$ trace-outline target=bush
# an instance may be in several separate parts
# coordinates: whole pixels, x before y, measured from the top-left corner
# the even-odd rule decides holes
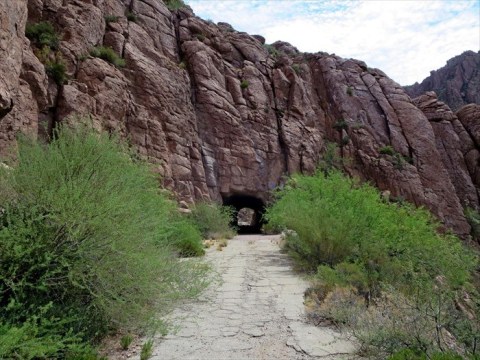
[[[94,57],[100,58],[112,64],[117,67],[124,67],[126,63],[124,59],[119,56],[111,47],[106,47],[100,46],[102,47],[97,47],[93,48],[90,52],[90,55]]]
[[[137,15],[132,12],[128,11],[125,15],[128,21],[133,22],[137,22],[138,18],[137,19]]]
[[[232,221],[234,212],[232,208],[223,206],[213,203],[200,202],[195,205],[190,216],[193,221],[196,225],[204,239],[216,239],[231,238],[235,236],[235,232],[230,225]]]
[[[169,10],[176,10],[182,8],[186,6],[183,0],[164,0],[164,2]]]
[[[478,341],[478,328],[466,319],[473,314],[480,314],[478,307],[479,302],[470,283],[471,274],[477,264],[473,251],[465,249],[459,239],[449,234],[442,235],[435,232],[438,224],[426,210],[414,208],[409,204],[400,205],[383,202],[378,191],[369,185],[347,178],[337,171],[332,170],[327,173],[321,172],[311,177],[295,174],[276,195],[276,202],[267,210],[266,217],[273,225],[293,230],[287,233],[286,248],[300,267],[310,272],[317,272],[317,280],[322,286],[324,292],[323,297],[337,287],[351,289],[357,295],[365,299],[365,306],[385,302],[386,310],[371,317],[378,320],[370,327],[374,332],[364,332],[360,338],[364,343],[390,354],[405,344],[421,345],[417,339],[426,339],[430,350],[439,349],[437,329],[446,329],[470,351],[474,348],[469,345]],[[343,314],[343,319],[357,319],[353,324],[358,335],[372,320],[367,317],[361,322],[357,313],[349,317]],[[472,300],[471,311],[458,312],[455,305],[463,301],[465,291]],[[411,325],[416,323],[416,329],[424,329],[422,336],[415,334]],[[466,321],[471,327],[464,331],[457,325]],[[389,301],[389,294],[396,294],[397,301]],[[405,309],[411,309],[411,315],[407,317]],[[377,315],[391,313],[386,317]]]
[[[106,23],[108,23],[106,24],[110,23],[114,22],[112,23],[118,22],[118,21],[120,18],[120,16],[110,15],[106,15],[104,18]]]
[[[61,60],[57,60],[57,61],[47,63],[45,68],[48,75],[50,75],[53,79],[58,85],[63,85],[67,79],[65,63]]]
[[[51,49],[54,50],[58,49],[60,39],[53,26],[50,22],[44,21],[46,22],[31,23],[27,23],[25,30],[25,35],[38,47],[42,47],[46,46]]]
[[[0,205],[3,210],[0,214],[0,306],[2,310],[2,321],[0,339],[0,358],[11,358],[17,351],[15,347],[2,346],[21,331],[29,340],[25,344],[32,344],[21,358],[61,358],[74,346],[99,339],[111,329],[131,330],[163,328],[167,325],[158,319],[170,309],[177,299],[195,296],[206,284],[204,278],[206,270],[203,265],[179,260],[174,256],[172,247],[178,243],[184,228],[193,226],[177,213],[175,204],[158,189],[158,181],[146,165],[132,160],[126,148],[117,138],[102,134],[94,134],[84,128],[70,129],[61,127],[57,130],[55,139],[46,146],[24,139],[20,141],[18,163],[14,169],[0,169]],[[49,348],[38,350],[40,345]]]
[[[393,155],[397,153],[391,145],[387,145],[380,148],[379,151],[380,154],[389,155],[393,156]]]

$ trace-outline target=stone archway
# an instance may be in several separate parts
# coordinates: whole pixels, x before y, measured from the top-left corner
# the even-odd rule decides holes
[[[223,197],[223,205],[230,206],[234,209],[234,216],[232,220],[233,225],[237,227],[239,234],[248,234],[261,233],[261,229],[263,224],[263,215],[265,211],[265,203],[259,198],[254,196],[242,194],[235,194]],[[248,216],[249,220],[247,222],[243,222],[242,215],[243,212],[250,213]],[[242,209],[252,209],[249,211],[245,211]],[[241,218],[239,222],[239,212],[241,214]]]

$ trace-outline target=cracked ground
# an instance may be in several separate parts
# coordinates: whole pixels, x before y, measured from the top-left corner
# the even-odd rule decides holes
[[[152,360],[176,359],[215,360],[259,359],[352,359],[356,346],[345,335],[327,327],[317,327],[307,323],[303,301],[303,295],[309,284],[292,270],[291,262],[287,255],[280,252],[279,244],[280,236],[242,235],[230,240],[227,247],[218,252],[214,247],[208,249],[206,257],[217,271],[221,280],[212,284],[199,301],[181,305],[172,316],[181,327],[175,334],[156,338]]]

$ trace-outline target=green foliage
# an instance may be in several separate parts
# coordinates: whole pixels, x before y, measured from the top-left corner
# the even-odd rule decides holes
[[[169,10],[176,10],[182,8],[186,6],[183,0],[164,0],[165,5],[166,5]]]
[[[136,14],[130,11],[127,11],[125,14],[126,17],[128,21],[133,22],[137,22],[138,20],[138,18]]]
[[[91,56],[100,58],[112,64],[117,67],[123,67],[126,65],[125,60],[118,55],[111,47],[107,47],[99,46],[101,47],[96,47],[91,50],[90,53]]]
[[[128,150],[117,138],[102,134],[95,134],[85,128],[71,129],[60,127],[51,143],[44,145],[23,139],[20,143],[17,167],[10,169],[0,168],[0,206],[3,210],[0,214],[0,306],[2,314],[0,358],[10,358],[19,346],[29,346],[22,358],[62,358],[64,353],[103,336],[110,328],[134,329],[163,328],[167,325],[158,319],[169,311],[176,300],[194,296],[206,285],[204,278],[207,268],[195,262],[178,261],[173,252],[185,228],[196,229],[176,212],[176,206],[158,187],[158,181],[147,166],[132,159]],[[10,345],[16,334],[26,334],[22,343]]]
[[[242,80],[240,86],[242,89],[246,89],[249,85],[249,84],[248,80]]]
[[[355,319],[357,337],[363,342],[390,354],[409,343],[418,347],[426,342],[434,348],[440,341],[435,329],[446,328],[468,348],[468,343],[478,337],[478,329],[469,322],[465,314],[456,310],[455,304],[461,291],[469,291],[471,297],[479,304],[470,284],[471,274],[479,262],[472,251],[464,248],[459,239],[449,234],[437,234],[436,229],[438,224],[427,211],[407,204],[399,205],[384,202],[375,188],[346,177],[337,171],[331,170],[311,176],[294,175],[276,195],[276,201],[267,211],[266,217],[273,225],[288,228],[285,247],[300,267],[311,272],[317,271],[317,281],[323,284],[322,292],[328,293],[336,287],[350,289],[369,305],[372,299],[387,303],[385,308],[371,316],[362,318],[358,313],[347,316],[349,308],[343,307],[347,312],[342,315],[342,321]],[[465,321],[471,325],[470,329],[463,330],[457,325]],[[471,312],[479,314],[478,309]]]
[[[153,340],[148,340],[143,344],[140,355],[140,360],[147,360],[152,356],[153,352]]]
[[[293,63],[292,68],[297,75],[300,75],[302,72],[302,70],[299,64],[294,64]]]
[[[433,279],[441,274],[453,286],[459,286],[466,283],[470,275],[469,271],[475,266],[476,259],[465,250],[458,239],[450,235],[440,235],[435,232],[436,223],[427,211],[407,205],[400,206],[383,202],[377,190],[367,184],[360,184],[336,171],[331,171],[328,176],[318,172],[314,177],[296,175],[292,177],[283,190],[277,192],[277,202],[267,210],[267,218],[275,225],[281,225],[296,232],[296,236],[290,236],[287,242],[288,248],[307,270],[315,270],[320,265],[325,264],[333,267],[342,263],[358,264],[368,276],[370,287],[377,287],[382,282],[397,286],[397,288],[414,290],[419,286],[433,286]]]
[[[273,45],[269,44],[265,44],[264,46],[267,51],[272,58],[275,59],[281,54],[279,50],[274,47]]]
[[[66,71],[66,67],[65,63],[61,60],[58,60],[54,62],[48,62],[46,65],[46,71],[49,76],[51,76],[58,85],[63,85],[65,82],[67,78]]]
[[[326,142],[325,150],[319,163],[319,169],[323,171],[326,174],[335,169],[340,169],[344,164],[344,159],[338,155],[338,145],[332,142]]]
[[[104,18],[106,23],[108,23],[106,24],[110,23],[114,22],[112,23],[118,22],[118,21],[120,18],[120,16],[110,15],[106,15]]]
[[[235,235],[235,231],[230,226],[234,213],[232,208],[223,206],[213,203],[200,202],[196,204],[191,213],[190,217],[200,231],[203,238],[206,239],[216,239],[231,238]]]
[[[350,86],[348,86],[346,91],[347,95],[352,96],[353,96],[353,88]]]
[[[53,26],[49,21],[43,21],[45,22],[31,23],[27,23],[25,31],[25,35],[38,47],[43,47],[45,46],[53,50],[58,49],[60,39]]]
[[[378,149],[380,154],[389,155],[393,156],[396,152],[392,146],[390,145],[386,145],[388,146],[384,146]]]
[[[348,128],[348,124],[346,120],[342,118],[340,119],[338,119],[333,126],[335,129],[340,130],[346,130]]]
[[[397,352],[388,358],[388,360],[429,360],[427,359],[434,360],[463,360],[464,358],[458,354],[448,353],[449,352],[444,353],[438,352],[428,356],[426,353],[409,349],[404,349]]]
[[[121,347],[123,350],[127,350],[133,341],[133,337],[130,335],[125,335],[121,337],[120,342]]]
[[[480,214],[475,209],[468,207],[464,210],[464,211],[466,218],[469,223],[471,227],[471,234],[474,240],[478,241],[480,238]]]

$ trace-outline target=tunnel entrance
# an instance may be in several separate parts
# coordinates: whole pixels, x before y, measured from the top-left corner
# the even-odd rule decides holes
[[[261,233],[261,229],[263,224],[263,215],[265,210],[265,206],[262,200],[254,196],[237,194],[229,196],[223,198],[223,205],[227,206],[231,206],[234,210],[232,225],[237,228],[239,234],[256,234]]]

